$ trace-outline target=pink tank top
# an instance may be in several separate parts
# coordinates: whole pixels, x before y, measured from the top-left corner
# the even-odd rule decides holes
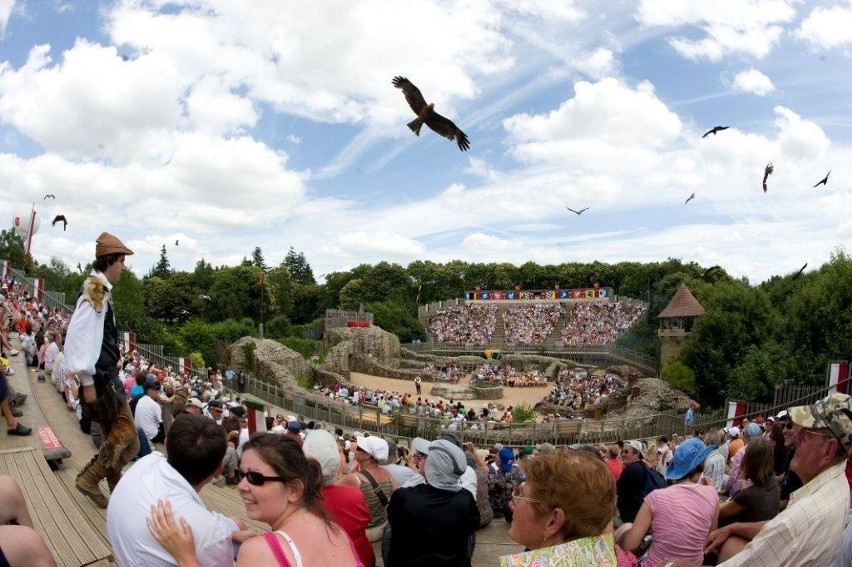
[[[275,557],[279,567],[292,567],[279,541],[275,536],[276,533],[281,535],[287,543],[293,553],[296,563],[296,567],[303,567],[301,554],[290,536],[282,530],[274,532],[267,532],[263,534],[263,537]],[[358,554],[351,540],[346,532],[340,529],[346,538],[356,562],[356,567],[365,567]]]

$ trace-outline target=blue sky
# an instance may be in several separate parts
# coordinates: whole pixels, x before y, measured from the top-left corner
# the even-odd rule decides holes
[[[34,205],[43,221],[33,241],[33,255],[43,263],[56,256],[71,266],[92,259],[96,235],[107,229],[136,251],[129,264],[141,276],[155,263],[164,243],[174,268],[191,270],[199,259],[232,266],[260,245],[268,264],[278,265],[290,247],[303,251],[317,274],[385,260],[406,265],[414,260],[495,262],[654,261],[673,257],[715,265],[755,282],[797,270],[805,261],[814,269],[852,238],[848,173],[852,147],[852,74],[852,1],[812,2],[785,0],[520,2],[515,0],[413,1],[161,1],[91,2],[0,0],[0,218],[11,219]],[[404,126],[414,116],[390,78],[404,74],[471,138],[469,153],[425,128],[418,139]],[[775,163],[767,194],[760,187],[766,163]],[[69,219],[67,232],[46,222],[60,212]],[[699,137],[717,123],[732,127],[716,136]],[[828,186],[811,188],[831,169]],[[564,207],[590,209],[578,217]]]

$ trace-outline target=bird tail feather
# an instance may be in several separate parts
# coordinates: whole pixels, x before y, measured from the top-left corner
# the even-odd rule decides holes
[[[420,132],[423,122],[418,118],[407,124],[407,125],[412,131],[415,135],[419,136]]]

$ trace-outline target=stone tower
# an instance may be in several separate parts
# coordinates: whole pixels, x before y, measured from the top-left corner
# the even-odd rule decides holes
[[[676,359],[681,353],[684,342],[691,332],[696,319],[705,313],[704,309],[688,289],[685,284],[681,283],[671,300],[658,317],[660,323],[658,334],[661,343],[660,354],[660,367]]]

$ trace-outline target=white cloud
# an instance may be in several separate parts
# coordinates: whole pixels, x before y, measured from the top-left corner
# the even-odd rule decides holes
[[[794,0],[717,0],[713,2],[683,2],[679,0],[642,0],[637,10],[637,19],[642,25],[650,27],[694,28],[705,36],[700,39],[682,36],[669,38],[669,42],[676,51],[688,59],[706,59],[719,62],[724,56],[744,54],[759,58],[765,58],[781,38],[785,26],[795,18]]]
[[[337,247],[342,251],[356,257],[403,257],[408,258],[415,257],[423,253],[424,247],[419,241],[391,231],[379,230],[377,231],[367,231],[347,232],[340,235],[337,239]]]
[[[15,0],[0,0],[0,34],[4,33],[10,17],[16,3]]]
[[[830,7],[818,6],[806,17],[796,32],[796,36],[807,41],[816,47],[827,49],[852,45],[852,5],[841,6],[841,5]]]
[[[757,70],[753,69],[748,70],[740,72],[735,76],[733,84],[735,90],[742,92],[751,93],[762,97],[776,89],[769,77]]]

